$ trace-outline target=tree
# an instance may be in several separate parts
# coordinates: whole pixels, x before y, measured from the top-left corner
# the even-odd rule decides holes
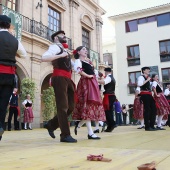
[[[53,87],[49,87],[48,89],[44,90],[43,91],[42,100],[44,104],[43,115],[43,117],[44,121],[48,121],[53,116],[56,114],[56,108],[55,99]]]
[[[36,85],[34,81],[29,78],[24,78],[21,82],[21,89],[22,93],[21,98],[22,101],[25,100],[27,94],[30,94],[32,102],[33,104],[35,96]]]

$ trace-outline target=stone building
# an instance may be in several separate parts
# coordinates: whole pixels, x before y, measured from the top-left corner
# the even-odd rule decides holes
[[[52,68],[51,63],[42,63],[41,58],[42,54],[47,50],[50,43],[52,42],[50,37],[53,32],[61,29],[64,30],[68,39],[69,48],[70,50],[74,49],[82,44],[88,48],[89,52],[89,57],[96,63],[96,68],[101,69],[102,65],[98,62],[102,62],[102,47],[101,43],[102,31],[102,21],[101,16],[106,13],[99,5],[98,0],[28,0],[0,0],[0,13],[8,15],[12,18],[12,23],[15,27],[16,33],[16,37],[20,39],[26,50],[28,54],[27,58],[25,60],[23,59],[17,58],[17,73],[20,83],[23,78],[28,77],[35,81],[36,83],[37,90],[36,90],[34,106],[34,116],[35,116],[33,124],[34,127],[39,127],[43,120],[42,117],[42,109],[41,94],[44,89],[48,88],[48,83],[52,72]],[[77,83],[79,76],[75,73],[73,73],[72,78],[75,83]]]

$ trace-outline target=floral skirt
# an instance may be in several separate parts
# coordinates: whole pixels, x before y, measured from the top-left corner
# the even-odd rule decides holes
[[[170,106],[168,102],[163,93],[159,93],[160,97],[154,97],[156,103],[157,109],[157,115],[168,115],[170,112]]]
[[[136,120],[140,119],[143,119],[143,114],[144,110],[143,103],[141,103],[140,98],[141,97],[137,97],[136,99],[135,97],[133,111],[133,115],[134,119],[138,119]]]
[[[24,112],[24,123],[32,123],[33,121],[34,116],[33,115],[32,107],[28,107],[28,109],[25,109]]]
[[[77,99],[78,99],[72,116],[73,120],[84,120],[101,121],[105,121],[106,119],[104,109],[102,104],[102,100],[101,98],[99,89],[97,81],[95,77],[91,79],[87,78],[86,78],[82,76],[80,79],[80,80],[77,87]]]

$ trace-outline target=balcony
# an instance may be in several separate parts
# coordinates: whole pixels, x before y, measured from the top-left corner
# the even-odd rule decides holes
[[[9,15],[7,16],[11,17],[12,23],[15,27],[16,33],[17,38],[19,39],[21,38],[22,30],[39,36],[48,40],[51,41],[51,36],[55,31],[50,29],[46,26],[44,25],[40,22],[38,22],[22,15],[17,12],[12,10],[1,4],[0,5],[0,14]],[[72,43],[71,39],[67,37],[67,42],[70,50],[72,50]]]
[[[128,66],[133,66],[140,65],[140,58],[138,57],[133,57],[129,56],[127,59]]]

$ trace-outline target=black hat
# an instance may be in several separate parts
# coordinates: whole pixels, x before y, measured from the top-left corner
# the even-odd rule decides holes
[[[4,15],[0,15],[0,21],[3,22],[11,23],[11,18],[7,17],[9,16]]]
[[[147,69],[150,70],[150,67],[142,67],[141,70],[143,74],[143,71]]]
[[[61,33],[65,35],[65,32],[63,30],[59,30],[61,31],[58,31],[51,35],[51,38],[54,42],[54,37],[59,34]]]
[[[109,67],[108,67],[104,69],[104,71],[109,72],[111,72],[111,68]]]

